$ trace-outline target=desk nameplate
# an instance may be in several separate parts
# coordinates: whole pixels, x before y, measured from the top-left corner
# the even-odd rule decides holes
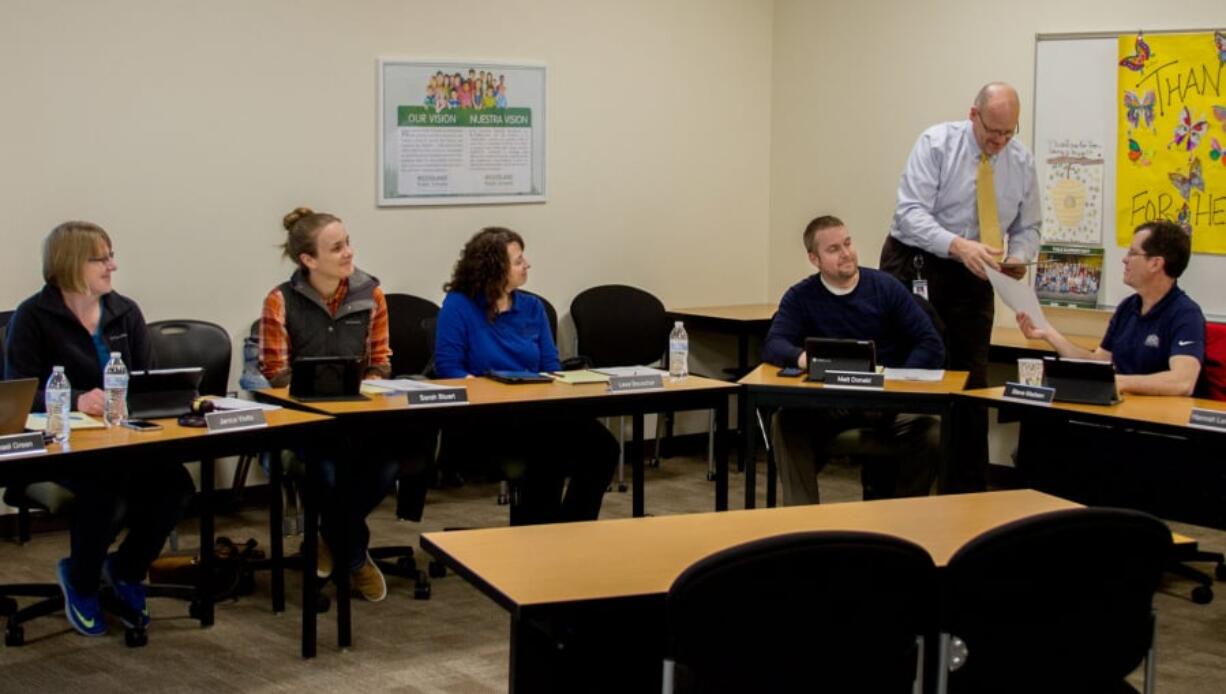
[[[830,370],[825,373],[824,387],[838,389],[879,390],[885,390],[885,377],[883,373],[844,371]]]
[[[260,409],[251,409],[247,410],[217,411],[205,414],[205,418],[209,433],[213,433],[258,428],[268,426],[264,411]]]
[[[14,456],[46,453],[46,448],[42,432],[30,432],[4,436],[0,436],[0,458]]]
[[[407,391],[407,401],[409,406],[440,406],[465,405],[469,403],[467,388],[447,388],[442,389],[415,391]]]
[[[1005,399],[1043,406],[1050,406],[1054,400],[1055,388],[1039,386],[1031,386],[1013,382],[1007,382],[1002,395]]]
[[[1226,432],[1226,412],[1215,410],[1196,408],[1192,408],[1187,426],[1203,429]]]
[[[608,392],[612,393],[642,390],[655,390],[664,389],[663,378],[660,374],[645,374],[641,375],[610,376]]]

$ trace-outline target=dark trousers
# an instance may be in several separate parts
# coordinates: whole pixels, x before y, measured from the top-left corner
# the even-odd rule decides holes
[[[510,524],[517,525],[594,520],[598,518],[604,494],[615,469],[619,452],[616,438],[595,419],[569,418],[525,418],[484,426],[445,430],[444,438],[449,457],[471,464],[496,466],[498,474],[513,483]]]
[[[70,581],[75,589],[84,594],[97,593],[102,567],[110,546],[124,527],[128,528],[127,535],[116,551],[115,571],[118,579],[134,583],[144,580],[150,564],[159,556],[167,538],[186,509],[194,492],[194,484],[183,465],[150,464],[119,467],[111,466],[71,477],[60,482],[74,494],[70,535],[71,557]]]
[[[347,557],[333,556],[338,566],[346,566],[352,571],[357,570],[365,561],[370,542],[370,531],[365,519],[388,495],[401,469],[401,461],[384,446],[358,444],[349,452],[332,449],[312,451],[306,455],[318,455],[319,487],[320,533],[330,549],[334,552],[344,544],[348,549]],[[337,492],[337,477],[340,465],[348,465],[348,493],[342,501]],[[415,432],[405,438],[412,441],[424,440],[424,436]]]
[[[944,324],[944,336],[949,369],[969,371],[966,389],[986,388],[989,350],[994,317],[994,294],[990,283],[975,276],[956,259],[944,259],[902,243],[890,236],[883,246],[879,268],[897,277],[910,289],[915,278],[928,281],[928,299]],[[959,421],[959,436],[953,443],[953,459],[948,477],[948,492],[980,491],[985,489],[988,458],[987,435],[988,428],[987,411],[985,407],[967,407],[965,419]]]

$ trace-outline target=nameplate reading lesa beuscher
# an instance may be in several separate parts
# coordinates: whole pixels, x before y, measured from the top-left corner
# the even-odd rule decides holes
[[[883,373],[827,370],[825,374],[824,387],[829,388],[845,388],[875,390],[883,390],[885,386],[885,377]]]
[[[1007,399],[1048,406],[1052,404],[1055,393],[1055,388],[1040,386],[1033,386],[1012,382],[1007,382],[1003,392],[1003,397]]]
[[[610,376],[608,391],[609,393],[640,390],[663,389],[663,377],[659,374],[646,374],[642,375]]]
[[[209,433],[264,427],[268,426],[264,411],[259,409],[220,411],[207,413],[205,417]]]
[[[1199,408],[1193,408],[1190,415],[1188,425],[1192,427],[1207,429],[1218,431],[1226,431],[1226,412]]]
[[[467,388],[458,387],[444,389],[413,391],[407,391],[407,401],[410,406],[439,406],[468,404]]]
[[[0,436],[0,457],[45,453],[46,449],[42,432],[35,432],[23,433],[4,436]]]

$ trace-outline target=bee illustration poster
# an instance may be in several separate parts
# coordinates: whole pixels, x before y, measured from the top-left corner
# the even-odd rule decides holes
[[[1179,222],[1191,235],[1193,252],[1226,254],[1226,88],[1226,31],[1201,33],[1121,36],[1118,41],[1117,127],[1118,143],[1116,199],[1117,215],[1116,242],[1122,247],[1129,245],[1134,227],[1146,221],[1165,218]]]
[[[1102,241],[1103,201],[1103,148],[1100,143],[1085,139],[1049,140],[1041,167],[1044,182],[1042,236],[1045,241],[1100,245]]]

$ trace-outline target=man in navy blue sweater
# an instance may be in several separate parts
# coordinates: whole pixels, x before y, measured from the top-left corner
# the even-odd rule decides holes
[[[807,337],[848,338],[874,340],[879,363],[889,367],[940,369],[945,363],[944,345],[930,318],[899,280],[883,272],[858,266],[858,255],[843,222],[834,216],[821,216],[810,222],[802,235],[809,259],[819,272],[792,286],[783,296],[763,347],[763,359],[775,365],[808,367],[803,345]],[[817,474],[827,462],[829,445],[838,434],[849,429],[861,429],[856,455],[865,464],[862,470],[865,498],[927,495],[936,473],[938,427],[932,417],[877,410],[783,409],[773,419],[771,436],[783,485],[784,505],[819,503]]]

